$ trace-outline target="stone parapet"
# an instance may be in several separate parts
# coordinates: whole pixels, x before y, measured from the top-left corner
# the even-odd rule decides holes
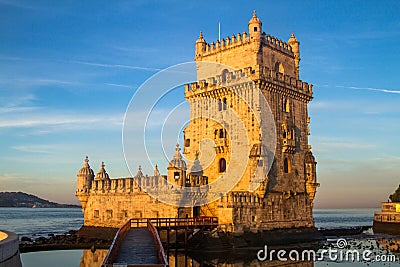
[[[210,43],[206,43],[201,51],[197,51],[197,55],[200,55],[204,57],[240,46],[250,45],[253,42],[260,42],[264,45],[281,52],[289,56],[294,57],[294,53],[293,53],[292,48],[288,43],[268,34],[263,33],[260,40],[252,40],[246,32],[236,34],[235,36],[233,33],[232,35],[222,39],[214,41]]]
[[[310,101],[312,100],[313,90],[313,85],[290,76],[275,72],[267,67],[262,66],[258,66],[257,71],[251,67],[224,73],[195,82],[189,84],[185,84],[185,97],[188,99],[197,96],[208,96],[212,97],[226,94],[227,90],[236,90],[241,88],[246,85],[242,82],[248,77],[255,81],[260,80],[260,89],[281,90],[285,89],[287,94]],[[220,89],[215,90],[215,87],[220,87]]]
[[[0,233],[0,265],[1,267],[2,263],[12,258],[16,255],[18,255],[19,243],[18,235],[12,232],[1,230]]]

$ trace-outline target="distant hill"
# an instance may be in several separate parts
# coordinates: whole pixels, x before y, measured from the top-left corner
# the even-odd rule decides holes
[[[76,208],[81,207],[77,205],[65,204],[61,204],[42,199],[36,196],[29,194],[21,192],[0,192],[0,207],[26,207],[33,208],[31,207],[42,208]]]

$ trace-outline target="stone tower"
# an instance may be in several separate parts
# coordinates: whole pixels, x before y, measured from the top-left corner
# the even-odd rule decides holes
[[[313,227],[312,207],[316,189],[319,185],[316,181],[316,162],[308,143],[309,127],[308,104],[312,99],[312,85],[300,80],[299,73],[299,64],[300,60],[299,43],[293,33],[287,43],[261,31],[262,24],[255,11],[248,24],[248,32],[239,33],[208,44],[201,33],[195,44],[195,61],[200,62],[214,62],[229,66],[250,78],[261,91],[270,107],[275,124],[277,141],[274,159],[266,159],[260,142],[261,130],[254,116],[263,116],[258,111],[246,112],[249,108],[232,91],[224,90],[223,85],[226,80],[238,79],[239,72],[224,70],[211,80],[198,73],[199,82],[186,85],[185,96],[191,107],[191,121],[184,131],[184,155],[193,162],[200,149],[199,140],[206,138],[213,140],[215,147],[215,159],[202,170],[211,182],[226,171],[232,151],[233,136],[228,136],[223,124],[214,122],[198,115],[203,114],[211,108],[225,119],[226,107],[233,109],[239,115],[247,130],[250,154],[247,167],[238,183],[226,194],[220,200],[201,207],[201,216],[218,216],[220,224],[224,225],[227,230],[238,232],[249,230],[265,230],[277,228],[290,228]],[[255,191],[249,190],[249,183],[256,167],[266,160],[273,160],[272,166],[265,181]],[[215,107],[200,104],[204,98],[214,99],[220,103]],[[245,83],[238,85],[245,94],[250,91],[252,85]],[[258,98],[254,95],[248,96],[257,104]],[[217,80],[219,85],[208,81]]]

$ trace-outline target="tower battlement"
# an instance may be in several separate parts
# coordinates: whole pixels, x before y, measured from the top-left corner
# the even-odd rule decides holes
[[[225,87],[233,89],[238,85],[249,78],[255,81],[260,80],[276,85],[275,87],[271,86],[261,86],[260,89],[270,89],[280,87],[285,89],[288,93],[296,94],[299,97],[308,101],[312,101],[313,89],[313,85],[291,76],[277,72],[265,66],[258,66],[257,71],[250,66],[240,70],[226,71],[218,75],[185,85],[185,96],[187,99],[200,94],[204,94],[210,91],[210,86],[215,86]]]
[[[245,31],[242,33],[237,33],[237,35],[232,34],[232,35],[225,38],[208,43],[204,41],[204,45],[196,52],[196,57],[208,56],[213,54],[218,53],[224,50],[228,50],[240,46],[244,46],[248,45],[252,42],[262,42],[262,44],[268,46],[289,56],[294,57],[294,53],[293,53],[292,48],[288,43],[269,34],[263,32],[260,40],[251,39],[247,32]],[[200,35],[202,38],[202,33]]]

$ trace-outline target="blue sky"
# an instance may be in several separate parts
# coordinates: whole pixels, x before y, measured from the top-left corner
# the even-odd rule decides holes
[[[314,84],[314,100],[310,105],[311,127],[310,142],[318,162],[318,179],[321,184],[316,199],[315,207],[377,207],[400,184],[400,143],[398,139],[400,128],[400,76],[398,64],[400,57],[398,50],[400,41],[400,4],[396,1],[180,1],[40,1],[0,0],[0,191],[26,191],[54,201],[78,203],[74,196],[77,170],[81,167],[85,155],[89,155],[92,168],[97,172],[103,159],[111,177],[129,177],[122,150],[122,123],[125,110],[135,90],[157,71],[176,64],[193,60],[194,44],[201,30],[208,42],[218,39],[218,22],[221,22],[221,37],[247,30],[247,23],[255,8],[262,22],[264,31],[286,41],[293,30],[301,44],[300,76],[303,80]],[[146,155],[138,155],[134,164],[146,166]],[[153,170],[144,168],[150,175]]]

